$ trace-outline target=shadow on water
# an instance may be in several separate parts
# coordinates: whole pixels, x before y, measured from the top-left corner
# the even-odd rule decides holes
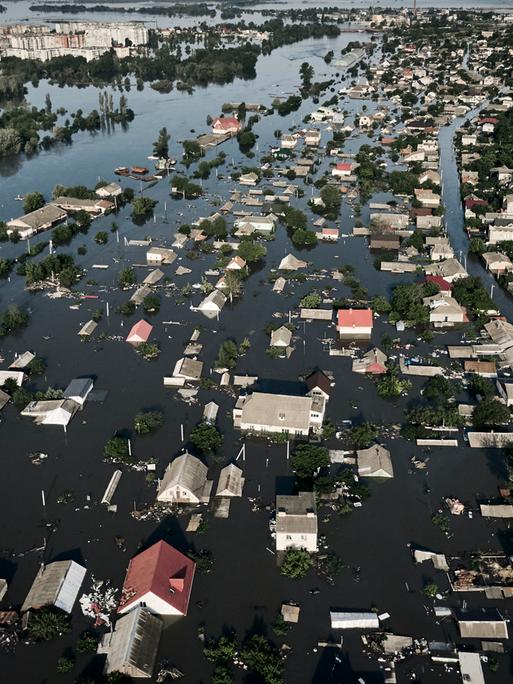
[[[312,684],[341,684],[339,683],[350,684],[357,683],[360,677],[367,684],[383,684],[384,678],[383,673],[375,672],[355,673],[346,655],[341,653],[338,648],[325,648],[320,658],[312,679]]]
[[[74,548],[58,554],[51,559],[52,562],[57,561],[64,561],[71,560],[83,566],[86,566],[86,561],[80,548]]]
[[[154,544],[162,540],[171,545],[183,553],[186,553],[191,548],[180,526],[178,519],[173,516],[168,516],[163,519],[155,530],[154,529],[136,552],[139,553],[150,547]]]
[[[292,476],[278,476],[276,479],[276,495],[293,495],[296,491],[296,478]]]

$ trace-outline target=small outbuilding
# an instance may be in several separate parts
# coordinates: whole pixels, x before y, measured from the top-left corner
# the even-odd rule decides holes
[[[106,633],[103,637],[98,647],[98,654],[107,655],[104,670],[104,674],[121,673],[133,678],[152,678],[163,625],[162,620],[144,607],[139,607],[117,620],[114,631]]]
[[[41,566],[22,605],[21,611],[36,610],[48,606],[53,606],[71,614],[72,609],[86,573],[86,568],[71,560],[57,561]]]
[[[376,614],[372,612],[355,611],[345,612],[330,611],[331,625],[331,629],[379,629],[379,620]]]
[[[234,464],[229,464],[222,469],[220,475],[216,493],[216,496],[231,497],[241,497],[244,483],[243,471]]]

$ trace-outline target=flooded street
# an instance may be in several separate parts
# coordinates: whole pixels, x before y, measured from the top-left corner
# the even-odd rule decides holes
[[[104,402],[88,402],[64,433],[59,427],[34,425],[10,403],[0,414],[0,451],[3,484],[0,501],[0,575],[9,581],[8,605],[20,606],[41,563],[71,558],[87,566],[86,591],[93,575],[120,589],[130,557],[162,538],[183,552],[206,548],[215,556],[211,574],[196,573],[188,616],[163,631],[157,662],[168,660],[185,673],[183,684],[210,683],[213,669],[204,656],[197,629],[204,627],[209,638],[234,629],[241,639],[250,631],[260,631],[275,639],[270,627],[284,600],[297,601],[302,615],[284,639],[292,649],[285,662],[285,681],[296,684],[383,683],[383,672],[377,660],[364,654],[360,633],[348,632],[340,649],[319,647],[318,643],[341,637],[330,629],[330,610],[375,610],[389,613],[386,630],[438,642],[458,640],[453,621],[433,617],[432,602],[421,596],[422,587],[435,576],[443,594],[449,587],[447,577],[427,563],[415,566],[408,543],[451,555],[470,549],[499,554],[504,550],[495,532],[498,524],[478,515],[477,497],[495,497],[504,462],[498,450],[442,447],[426,451],[397,436],[397,429],[425,381],[414,377],[410,395],[391,402],[377,396],[374,380],[351,372],[351,358],[328,355],[337,335],[334,323],[300,321],[294,317],[294,351],[289,359],[273,359],[266,351],[270,340],[264,328],[275,321],[284,323],[306,293],[322,289],[324,298],[348,298],[350,289],[332,277],[333,270],[350,263],[369,296],[389,295],[395,284],[412,281],[412,274],[395,275],[377,270],[365,237],[352,237],[356,219],[352,205],[343,199],[340,225],[341,239],[334,245],[320,242],[314,249],[297,249],[282,225],[268,243],[266,261],[245,280],[243,297],[225,305],[218,322],[190,309],[203,298],[199,288],[189,297],[179,293],[186,284],[200,284],[206,268],[213,268],[219,255],[205,254],[193,261],[182,248],[174,265],[162,267],[174,287],[162,285],[160,313],[146,317],[162,352],[157,360],[146,362],[123,340],[143,311],[124,319],[116,310],[131,294],[116,287],[120,268],[134,264],[139,284],[147,274],[144,246],[129,246],[127,241],[151,238],[154,244],[170,247],[178,227],[214,212],[235,186],[229,175],[236,169],[258,163],[243,156],[235,139],[206,154],[210,160],[222,149],[228,161],[203,182],[204,197],[193,202],[171,199],[168,178],[141,190],[158,202],[152,219],[140,226],[133,224],[129,206],[94,221],[87,235],[79,234],[58,253],[74,253],[83,245],[88,253],[75,259],[88,273],[75,289],[91,298],[59,299],[26,291],[22,275],[0,281],[1,309],[13,303],[31,310],[28,329],[0,340],[0,354],[8,365],[16,354],[29,349],[47,361],[46,375],[29,382],[35,389],[64,388],[73,377],[94,376],[96,389],[107,391]],[[156,459],[158,477],[186,444],[208,401],[220,404],[217,422],[224,444],[208,475],[217,482],[219,469],[239,454],[244,438],[233,426],[234,392],[218,388],[219,375],[213,371],[220,344],[229,338],[240,344],[247,336],[252,348],[237,361],[236,375],[255,375],[284,389],[318,367],[332,373],[335,384],[326,415],[337,424],[368,421],[378,426],[394,460],[394,479],[370,484],[371,497],[345,517],[327,507],[319,508],[320,534],[326,535],[326,549],[338,553],[346,568],[331,586],[312,571],[304,579],[292,581],[278,573],[268,521],[278,493],[290,493],[295,485],[285,445],[255,438],[245,439],[245,458],[238,461],[246,478],[243,498],[232,501],[229,519],[210,518],[204,534],[186,534],[189,514],[137,521],[129,514],[145,509],[155,501],[156,487],[140,472],[125,468],[113,500],[118,512],[110,514],[100,501],[116,465],[103,462],[103,446],[117,432],[132,437],[132,449],[140,460]],[[362,40],[362,34],[342,33],[337,39],[307,40],[258,58],[256,79],[162,95],[147,87],[139,93],[134,85],[126,95],[136,117],[127,127],[75,135],[72,145],[0,162],[0,219],[7,220],[23,212],[16,195],[38,190],[48,198],[57,184],[94,186],[99,178],[141,191],[140,183],[114,176],[116,166],[146,165],[159,129],[165,126],[171,135],[170,156],[181,159],[182,141],[207,131],[206,115],[217,116],[227,101],[270,104],[273,98],[298,92],[300,64],[306,61],[314,67],[316,80],[328,80],[338,71],[322,59],[330,49],[337,54],[351,41]],[[19,645],[14,655],[0,652],[0,667],[8,684],[45,684],[96,681],[103,662],[79,654],[73,673],[56,673],[56,662],[90,623],[75,607],[72,632],[45,645]],[[457,256],[489,286],[496,281],[469,255],[452,137],[464,120],[458,119],[440,131],[443,201],[449,237]],[[163,385],[195,329],[200,327],[201,359],[216,388],[199,390],[196,404],[188,405]],[[98,106],[99,89],[91,86],[79,89],[42,83],[28,86],[26,100],[40,108],[49,92],[54,108],[90,111]],[[309,99],[287,117],[265,116],[255,125],[260,153],[276,144],[275,131],[298,126],[314,107]],[[282,258],[290,252],[312,264],[308,272],[321,274],[303,282],[289,280],[282,295],[273,292],[271,280]],[[480,592],[446,595],[436,603],[456,609],[497,606],[507,619],[513,616],[509,602],[488,600]],[[473,518],[451,516],[449,539],[431,521],[446,496],[457,497],[473,511]],[[133,436],[133,417],[142,409],[163,411],[164,426],[150,436]],[[462,681],[456,668],[447,669],[424,659],[422,683]],[[81,340],[76,333],[98,308],[105,312],[93,339]],[[343,105],[351,119],[366,106],[369,113],[390,101],[346,100]],[[372,342],[380,346],[383,335],[398,337],[395,327],[376,317]],[[401,344],[415,343],[418,355],[434,352],[413,330],[401,334]],[[496,284],[493,299],[509,320],[513,319],[512,301]],[[513,677],[508,655],[490,681],[505,684]],[[26,244],[0,243],[0,258],[13,258],[26,250]],[[354,155],[362,144],[376,144],[365,134],[349,137],[344,150]],[[462,336],[454,331],[436,337],[435,353]],[[9,4],[8,20],[20,19],[29,3]],[[412,659],[398,665],[398,681],[409,681]],[[108,232],[108,245],[98,246],[93,238],[100,229]],[[310,188],[303,184],[306,198],[291,201],[304,211]],[[427,469],[415,469],[410,460],[423,456]],[[48,454],[40,465],[33,464],[31,454]],[[319,175],[329,168],[330,157],[322,157]],[[255,681],[237,669],[236,682]],[[192,270],[188,275],[174,275],[179,264]],[[339,439],[331,438],[329,448],[344,448]],[[56,501],[68,491],[72,495],[68,504]],[[370,207],[362,207],[362,219],[367,225]],[[116,102],[121,92],[108,88]],[[43,232],[31,244],[50,237]],[[120,228],[111,233],[113,219]]]

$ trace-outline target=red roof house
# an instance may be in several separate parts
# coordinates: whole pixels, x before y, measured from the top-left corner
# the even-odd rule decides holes
[[[350,309],[340,309],[338,312],[338,319],[337,328],[341,338],[362,339],[370,339],[373,325],[373,314],[371,309]]]
[[[447,281],[441,276],[437,275],[426,275],[426,282],[430,282],[434,283],[439,286],[441,292],[449,292],[453,290],[453,285]]]
[[[350,176],[352,171],[353,167],[352,163],[346,162],[342,163],[337,163],[335,167],[332,170],[332,175],[339,176]]]
[[[153,326],[147,322],[142,318],[138,323],[134,324],[127,337],[126,341],[132,344],[139,344],[147,341],[151,333]]]
[[[464,204],[465,204],[465,208],[471,210],[476,206],[486,206],[489,204],[486,200],[478,198],[471,197],[467,198],[466,197]]]
[[[321,232],[322,238],[322,239],[329,240],[338,240],[339,236],[339,229],[337,228],[333,228],[323,227]]]
[[[188,608],[195,570],[195,562],[164,541],[159,541],[130,560],[127,571],[118,608],[118,613],[126,613],[132,609],[139,606],[147,607],[151,612],[160,615],[186,615]]]
[[[219,133],[219,134],[232,133],[238,133],[241,128],[241,124],[236,117],[218,117],[213,121],[212,128],[214,134]]]

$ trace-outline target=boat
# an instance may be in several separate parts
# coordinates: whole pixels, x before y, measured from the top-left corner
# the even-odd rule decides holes
[[[126,167],[117,167],[114,171],[115,174],[124,176],[128,176],[130,172],[130,170]]]
[[[148,168],[141,166],[133,166],[131,169],[131,173],[139,175],[144,175],[148,173]]]
[[[23,196],[18,194],[17,196],[16,194],[15,200],[18,201],[23,201],[24,199],[24,197]]]

